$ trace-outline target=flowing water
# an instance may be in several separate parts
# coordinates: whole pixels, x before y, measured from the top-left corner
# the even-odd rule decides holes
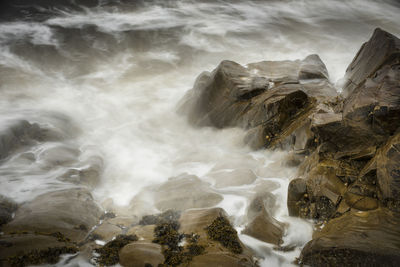
[[[340,79],[362,43],[368,39],[375,27],[380,27],[396,35],[400,35],[400,5],[394,1],[347,0],[228,1],[105,1],[24,1],[7,1],[0,5],[0,131],[5,131],[20,120],[26,120],[51,130],[58,137],[18,149],[16,153],[2,160],[0,167],[0,193],[21,202],[27,201],[44,192],[77,186],[73,181],[73,175],[64,175],[72,170],[93,169],[102,174],[93,189],[94,197],[101,203],[112,201],[118,207],[128,206],[133,198],[149,188],[166,182],[168,178],[185,174],[195,175],[207,183],[211,190],[222,195],[223,199],[217,206],[223,207],[233,219],[238,230],[244,227],[246,209],[252,197],[261,190],[272,192],[276,199],[269,212],[278,220],[288,225],[284,239],[286,245],[296,245],[294,252],[285,253],[272,250],[272,246],[245,235],[240,235],[241,240],[256,250],[263,266],[289,266],[306,242],[311,239],[312,226],[309,222],[288,217],[286,206],[286,192],[289,181],[294,177],[296,169],[281,166],[287,152],[271,151],[252,151],[242,143],[244,133],[239,129],[192,128],[183,115],[177,114],[179,102],[201,71],[214,69],[221,60],[229,59],[243,64],[265,60],[302,59],[312,53],[318,53],[329,69],[331,82],[337,84],[340,91]],[[215,173],[230,173],[239,170],[250,171],[257,178],[245,185],[216,186]],[[146,200],[146,210],[156,212],[152,204],[154,200],[151,195]]]

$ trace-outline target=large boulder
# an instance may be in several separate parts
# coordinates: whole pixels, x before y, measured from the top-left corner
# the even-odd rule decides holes
[[[125,267],[130,267],[145,266],[149,265],[154,266],[159,266],[159,264],[163,264],[165,259],[162,253],[162,249],[160,245],[154,243],[143,241],[134,242],[129,244],[125,246],[120,250],[119,255],[120,264]]]

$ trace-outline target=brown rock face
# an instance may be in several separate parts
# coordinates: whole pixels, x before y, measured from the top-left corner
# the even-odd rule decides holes
[[[400,218],[398,214],[394,214],[386,209],[378,209],[378,210],[367,212],[351,212],[330,221],[321,231],[314,234],[313,240],[308,243],[303,250],[301,256],[301,262],[306,265],[315,266],[397,266],[400,259],[399,249],[400,241],[400,231],[398,226],[400,222]]]
[[[357,87],[366,81],[366,79],[374,76],[374,73],[384,65],[389,64],[389,65],[398,58],[399,48],[400,46],[399,39],[389,33],[377,28],[368,42],[364,43],[354,59],[347,69],[346,74],[347,80],[343,90],[345,96],[349,96],[355,89]]]
[[[311,55],[302,61],[266,61],[249,64],[246,68],[232,61],[224,61],[211,73],[204,73],[200,75],[191,91],[185,96],[181,110],[189,114],[190,121],[197,125],[211,125],[218,128],[238,126],[248,130],[245,141],[255,148],[294,146],[292,135],[300,135],[294,131],[304,124],[307,117],[315,106],[316,100],[321,101],[338,96],[335,90],[327,80],[327,71],[324,64],[317,55]]]

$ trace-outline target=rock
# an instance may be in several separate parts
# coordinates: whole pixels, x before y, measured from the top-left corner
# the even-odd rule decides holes
[[[301,62],[298,76],[300,80],[309,79],[328,79],[329,77],[328,72],[325,65],[319,57],[319,56],[315,54],[307,56],[302,62]]]
[[[204,256],[200,255],[193,258],[190,266],[207,266],[208,263],[213,262],[217,262],[222,264],[229,263],[234,266],[256,266],[252,259],[252,253],[240,241],[238,241],[243,250],[241,253],[234,253],[218,241],[211,239],[207,232],[211,225],[217,226],[216,221],[219,218],[226,218],[226,214],[224,210],[220,208],[212,208],[210,209],[194,209],[183,212],[179,220],[181,226],[179,231],[185,233],[193,233],[198,235],[198,244],[205,247],[205,251]]]
[[[3,231],[7,233],[24,231],[46,233],[60,232],[68,238],[76,242],[82,241],[86,237],[87,233],[98,221],[103,212],[95,203],[90,193],[84,189],[68,189],[42,194],[30,202],[21,205],[17,211],[14,220],[4,226]]]
[[[346,213],[340,217],[330,220],[326,226],[321,231],[314,234],[313,239],[304,248],[300,256],[301,264],[313,266],[397,266],[400,259],[399,249],[400,243],[400,231],[398,226],[400,222],[400,218],[398,214],[394,214],[386,209],[377,209],[377,210],[366,212],[350,212]]]
[[[150,264],[153,266],[157,266],[164,263],[164,256],[162,252],[161,246],[158,244],[147,242],[138,241],[138,242],[131,243],[125,246],[120,250],[119,254],[120,264],[125,267],[129,267],[146,266],[146,264]]]
[[[195,176],[191,175],[183,175],[171,178],[165,183],[154,189],[155,198],[155,205],[159,210],[164,211],[170,209],[174,209],[182,211],[191,208],[198,208],[211,207],[219,203],[223,199],[222,196],[212,191],[207,183],[204,182]]]
[[[68,242],[64,242],[60,238],[59,234],[57,238],[55,235],[43,235],[24,233],[19,233],[21,234],[4,235],[0,237],[0,266],[17,266],[36,265],[46,263],[57,263],[61,254],[67,254],[65,253],[73,254],[77,252],[78,248],[74,245]]]
[[[352,92],[368,78],[372,77],[375,72],[384,65],[390,64],[398,58],[399,48],[400,46],[399,39],[389,33],[377,28],[368,42],[364,43],[349,66],[346,71],[346,82],[343,88],[343,92],[345,96],[349,96]]]
[[[2,126],[2,129],[0,129],[0,159],[3,159],[10,155],[12,152],[22,146],[31,144],[36,140],[43,140],[45,136],[45,131],[39,127],[36,123],[32,124],[25,120],[18,121],[12,121],[7,124]]]
[[[12,214],[15,212],[18,207],[18,205],[13,201],[12,200],[0,195],[0,226],[7,223],[12,220]]]
[[[376,163],[376,167],[377,183],[380,190],[380,198],[383,200],[400,200],[400,134],[396,134],[391,138],[388,141],[376,154],[376,155],[372,162]]]
[[[302,61],[266,61],[249,64],[245,67],[231,61],[224,61],[211,73],[202,73],[196,81],[193,89],[185,96],[180,111],[188,114],[190,121],[199,126],[210,125],[218,128],[229,127],[242,127],[248,131],[244,141],[256,150],[262,147],[273,147],[284,148],[294,145],[293,136],[294,131],[304,125],[305,120],[312,112],[318,102],[322,102],[337,96],[336,90],[327,80],[327,69],[317,55],[311,55]]]
[[[216,266],[221,267],[246,267],[255,266],[253,263],[245,259],[241,259],[230,254],[226,253],[218,252],[220,253],[214,252],[212,253],[206,253],[208,254],[198,256],[193,258],[192,262],[190,263],[190,267]]]
[[[142,240],[150,242],[154,239],[154,233],[155,225],[138,225],[140,226],[135,226],[129,229],[127,232],[128,235],[135,235],[140,239],[138,240]]]
[[[97,237],[96,239],[107,241],[107,242],[112,240],[112,238],[120,234],[122,234],[122,229],[119,227],[115,225],[111,224],[107,222],[104,222],[94,230],[91,234],[93,236]]]
[[[288,189],[288,196],[287,201],[288,211],[290,216],[299,216],[300,212],[300,208],[297,204],[297,202],[301,200],[307,192],[306,180],[300,178],[296,178],[290,182]]]
[[[343,113],[344,123],[350,127],[357,129],[359,136],[373,144],[382,144],[387,138],[395,132],[400,125],[399,119],[400,113],[400,53],[400,40],[384,31],[377,29],[371,38],[361,49],[356,59],[350,66],[348,72],[349,78],[356,86],[343,89],[348,91],[348,96],[344,102]]]
[[[239,186],[253,183],[256,179],[257,177],[254,173],[254,172],[249,169],[236,169],[232,171],[229,171],[225,170],[214,172],[213,172],[207,175],[211,176],[215,181],[215,185],[213,185],[217,188],[223,188],[231,186]]]
[[[246,227],[241,233],[251,236],[265,242],[277,245],[281,245],[283,242],[282,237],[284,232],[283,225],[270,216],[264,209],[263,211],[254,218]]]

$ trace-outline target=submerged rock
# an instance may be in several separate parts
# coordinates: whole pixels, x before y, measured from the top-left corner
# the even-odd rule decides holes
[[[192,208],[200,208],[211,207],[219,203],[224,198],[219,194],[215,193],[210,187],[210,185],[204,182],[197,177],[192,175],[182,175],[180,176],[171,178],[165,183],[154,189],[155,198],[155,205],[159,210],[164,211],[171,209],[179,210],[181,211]]]

